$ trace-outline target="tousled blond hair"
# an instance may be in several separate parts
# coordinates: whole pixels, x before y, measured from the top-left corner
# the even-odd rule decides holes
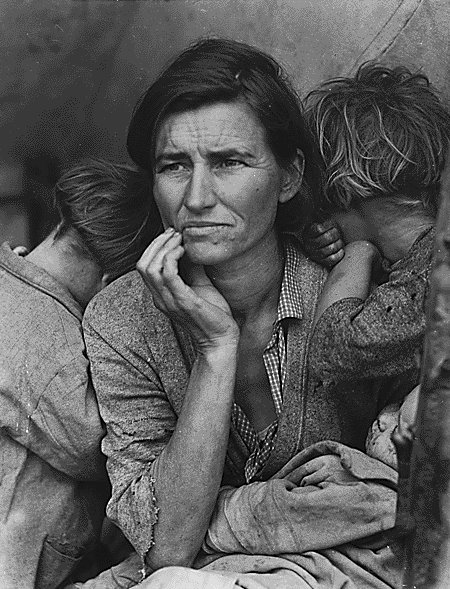
[[[307,96],[306,101],[309,124],[316,134],[325,167],[323,208],[347,209],[356,202],[376,196],[398,197],[413,207],[424,207],[432,212],[436,210],[440,177],[450,139],[450,115],[424,73],[413,73],[405,67],[389,67],[373,62],[369,62],[362,65],[354,77],[333,79],[326,82]]]

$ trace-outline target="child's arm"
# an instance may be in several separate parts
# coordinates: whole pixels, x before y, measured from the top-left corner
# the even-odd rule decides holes
[[[431,234],[415,246],[406,257],[398,262],[390,273],[387,281],[373,289],[373,272],[379,259],[378,251],[372,243],[373,227],[356,211],[352,210],[334,214],[328,225],[335,224],[343,240],[348,244],[344,249],[346,255],[330,272],[319,302],[316,314],[309,358],[309,368],[312,375],[318,379],[353,380],[397,376],[409,370],[416,370],[414,354],[421,347],[425,328],[424,304],[431,267],[433,239]]]
[[[422,344],[425,327],[424,303],[427,290],[428,267],[419,272],[404,268],[391,272],[388,282],[379,285],[369,295],[367,278],[369,274],[367,257],[364,264],[360,258],[358,271],[339,274],[342,262],[351,258],[346,254],[343,261],[335,267],[336,282],[325,283],[324,298],[320,301],[310,349],[309,368],[312,375],[319,379],[350,380],[396,376],[416,368],[415,354]]]
[[[373,267],[380,262],[380,255],[376,247],[371,243],[367,241],[354,241],[344,247],[345,254],[341,261],[338,262],[330,272],[326,281],[316,312],[314,322],[314,326],[326,310],[334,303],[343,299],[355,298],[365,300],[369,294]]]

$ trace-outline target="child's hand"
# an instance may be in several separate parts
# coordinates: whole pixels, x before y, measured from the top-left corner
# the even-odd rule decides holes
[[[344,256],[344,244],[339,230],[332,220],[327,220],[322,223],[313,223],[303,232],[302,240],[304,248],[311,259],[329,269],[333,268]]]

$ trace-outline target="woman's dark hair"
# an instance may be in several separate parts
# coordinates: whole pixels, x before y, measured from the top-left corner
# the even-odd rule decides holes
[[[191,110],[217,102],[231,102],[239,100],[247,104],[265,129],[268,143],[279,165],[285,167],[291,163],[300,149],[305,156],[304,182],[307,186],[302,190],[301,203],[296,202],[296,207],[301,209],[302,223],[306,220],[305,214],[312,205],[308,201],[311,193],[319,189],[320,177],[320,160],[314,138],[305,121],[301,104],[283,69],[272,57],[250,45],[227,39],[205,39],[197,42],[177,56],[152,84],[136,105],[129,128],[127,142],[128,152],[135,163],[148,171],[151,183],[153,175],[155,142],[162,123],[170,114]],[[282,219],[282,229],[286,229],[286,220],[292,221],[292,211],[286,214],[289,203],[279,206]]]

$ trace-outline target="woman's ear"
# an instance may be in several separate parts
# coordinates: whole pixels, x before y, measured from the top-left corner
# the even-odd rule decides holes
[[[298,149],[295,158],[283,172],[283,181],[279,198],[279,203],[285,203],[292,199],[299,190],[303,180],[305,164],[305,160],[303,152]]]

